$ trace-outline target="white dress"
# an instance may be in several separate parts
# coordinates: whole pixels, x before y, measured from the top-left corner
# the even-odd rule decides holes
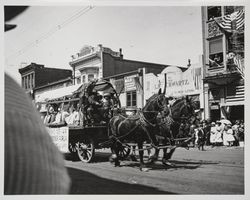
[[[223,142],[222,137],[222,130],[223,130],[221,126],[216,126],[216,142],[218,143],[222,143]]]
[[[232,142],[236,140],[235,139],[233,135],[233,130],[232,129],[228,129],[226,132],[226,136],[225,134],[226,138],[227,143],[228,142]]]
[[[213,127],[211,127],[210,134],[210,143],[212,143],[212,144],[216,142],[216,133],[217,131],[215,126]]]
[[[225,146],[229,145],[227,138],[227,130],[224,130],[223,133],[223,145]]]

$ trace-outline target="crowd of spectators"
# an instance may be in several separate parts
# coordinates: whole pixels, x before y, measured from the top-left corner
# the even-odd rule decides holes
[[[197,147],[202,150],[204,150],[204,146],[209,146],[213,147],[218,146],[229,146],[227,147],[235,146],[239,146],[241,141],[242,143],[244,140],[244,121],[242,120],[236,120],[231,122],[228,120],[221,119],[214,122],[210,122],[206,120],[203,120],[198,123],[190,125],[188,130],[183,122],[180,126],[179,131],[177,138],[193,137],[193,141],[192,139],[190,146],[193,147]]]

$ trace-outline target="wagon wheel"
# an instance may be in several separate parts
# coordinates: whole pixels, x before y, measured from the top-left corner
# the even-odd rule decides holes
[[[120,148],[119,155],[119,156],[122,160],[128,157],[130,153],[130,151],[131,151],[129,147],[125,146],[123,146],[121,150]]]
[[[93,159],[95,152],[94,142],[91,140],[86,140],[88,141],[80,142],[78,143],[77,152],[79,158],[82,162],[87,163],[91,162]]]

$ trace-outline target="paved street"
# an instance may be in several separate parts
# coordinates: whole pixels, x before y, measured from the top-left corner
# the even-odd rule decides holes
[[[190,150],[182,149],[177,149],[173,156],[171,161],[175,166],[171,168],[162,165],[160,161],[150,166],[151,170],[147,172],[141,172],[139,169],[139,162],[125,161],[121,163],[122,167],[114,167],[108,162],[109,153],[104,151],[97,153],[95,162],[87,164],[76,161],[66,160],[66,165],[72,180],[71,194],[76,194],[244,194],[244,148],[240,147],[219,147],[213,148],[207,147],[206,151],[200,151],[191,148]]]

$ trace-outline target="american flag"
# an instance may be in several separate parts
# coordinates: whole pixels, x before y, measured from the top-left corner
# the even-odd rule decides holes
[[[223,17],[214,18],[215,22],[219,25],[217,26],[221,27],[224,31],[232,33],[235,29],[236,31],[244,27],[244,18],[245,20],[244,13],[244,9],[237,11],[231,14],[223,16]]]
[[[234,64],[235,64],[237,69],[240,73],[243,78],[244,78],[244,71],[243,73],[244,70],[242,64],[242,60],[239,55],[236,55],[233,60],[234,60]]]

